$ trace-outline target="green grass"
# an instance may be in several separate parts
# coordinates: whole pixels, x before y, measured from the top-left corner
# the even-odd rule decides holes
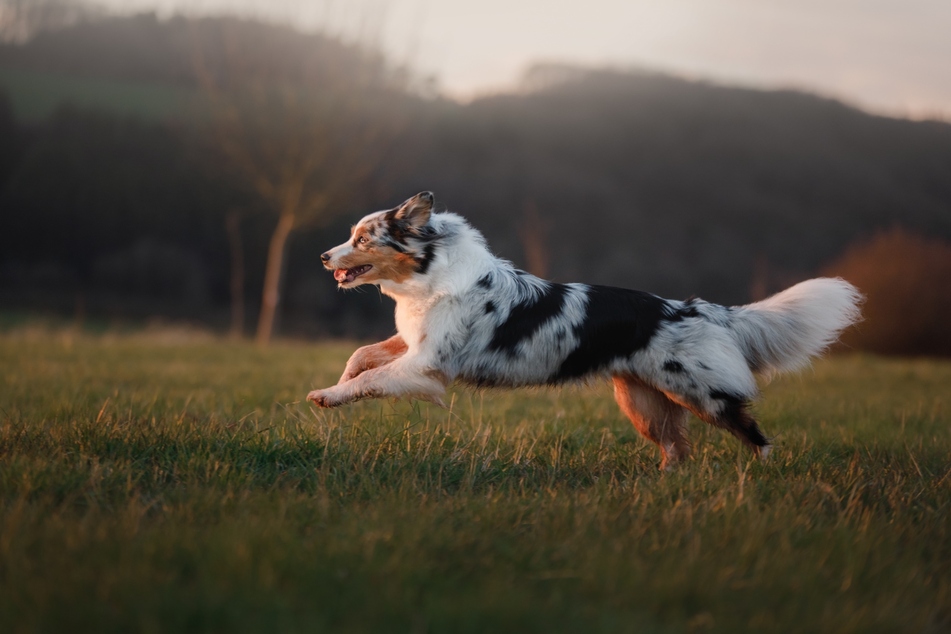
[[[0,336],[0,620],[3,632],[62,631],[656,632],[815,631],[835,632],[946,631],[951,623],[951,363],[844,357],[820,362],[810,371],[769,384],[757,412],[778,447],[768,464],[751,462],[735,440],[694,420],[695,457],[674,474],[657,472],[658,456],[618,413],[606,386],[555,391],[455,392],[450,412],[432,406],[369,402],[329,412],[315,411],[300,401],[309,389],[334,382],[352,346],[283,343],[268,350],[189,336],[77,336],[23,331]]]

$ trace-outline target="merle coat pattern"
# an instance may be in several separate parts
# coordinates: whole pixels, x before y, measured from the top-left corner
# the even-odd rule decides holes
[[[583,284],[558,284],[537,278],[490,254],[483,236],[457,214],[432,212],[434,196],[424,191],[396,208],[367,215],[353,228],[351,239],[320,256],[343,289],[371,282],[396,301],[397,336],[356,350],[336,386],[310,392],[308,399],[320,407],[335,407],[365,398],[394,397],[418,398],[440,403],[447,386],[456,380],[476,386],[511,387],[560,384],[604,377],[613,379],[616,400],[639,431],[662,449],[662,468],[670,468],[689,454],[686,424],[688,410],[706,422],[730,431],[761,457],[768,455],[771,446],[748,409],[758,392],[754,375],[799,369],[836,340],[842,330],[859,319],[857,289],[840,279],[810,279],[759,303],[730,308],[698,300],[667,300],[642,291]]]

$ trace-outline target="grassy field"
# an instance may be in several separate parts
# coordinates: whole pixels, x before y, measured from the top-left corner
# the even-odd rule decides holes
[[[694,421],[695,457],[674,474],[657,472],[658,456],[618,413],[606,386],[548,391],[455,393],[450,411],[423,405],[371,401],[332,412],[315,411],[300,401],[310,388],[334,382],[352,346],[284,342],[268,350],[186,335],[85,336],[24,332],[0,335],[0,622],[2,631],[437,632],[733,632],[738,631],[943,632],[951,625],[951,363],[848,356],[821,362],[811,371],[770,384],[757,412],[778,446],[770,463],[752,463],[734,439]]]

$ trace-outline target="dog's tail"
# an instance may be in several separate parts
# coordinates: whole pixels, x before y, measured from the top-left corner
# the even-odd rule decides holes
[[[819,278],[805,281],[764,300],[733,309],[731,325],[744,356],[752,371],[768,375],[800,369],[808,365],[811,358],[820,354],[837,340],[843,330],[861,319],[860,305],[864,298],[854,286],[840,278]]]

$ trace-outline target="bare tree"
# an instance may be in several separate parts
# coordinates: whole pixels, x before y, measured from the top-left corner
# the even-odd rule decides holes
[[[523,218],[518,228],[518,236],[521,243],[525,257],[525,265],[527,270],[534,275],[544,278],[548,276],[550,259],[547,241],[548,225],[540,213],[537,206],[533,200],[527,200],[523,207]]]
[[[231,317],[230,336],[234,339],[240,339],[244,332],[244,315],[245,311],[244,286],[245,282],[243,241],[241,234],[241,211],[232,208],[225,217],[225,223],[231,257],[230,275]]]
[[[396,132],[396,99],[382,58],[333,40],[313,40],[323,46],[303,60],[294,57],[295,50],[280,41],[256,42],[263,50],[248,50],[247,23],[231,20],[215,22],[218,28],[211,32],[207,27],[196,32],[195,46],[197,75],[210,103],[209,127],[222,160],[248,183],[277,219],[269,241],[256,340],[266,346],[272,335],[281,294],[284,261],[289,238],[294,231],[327,221],[338,209],[346,209],[356,190],[365,186],[376,168],[381,151]],[[273,28],[289,37],[301,37],[286,29]]]

